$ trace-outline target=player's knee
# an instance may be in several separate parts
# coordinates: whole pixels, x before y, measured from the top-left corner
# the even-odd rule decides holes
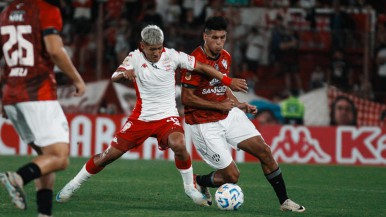
[[[60,168],[58,169],[63,170],[65,169],[69,166],[70,162],[69,158],[66,156],[60,156],[59,158],[59,162],[58,164]]]
[[[169,141],[169,147],[175,152],[181,153],[182,152],[186,151],[185,142],[183,138],[179,138],[172,141]]]

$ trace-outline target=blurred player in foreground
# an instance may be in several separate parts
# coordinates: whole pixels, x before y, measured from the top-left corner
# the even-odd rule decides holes
[[[256,114],[257,108],[247,103],[240,103],[229,89],[216,79],[190,71],[186,71],[182,78],[182,102],[185,106],[185,119],[187,124],[187,130],[191,130],[193,142],[198,152],[208,165],[216,170],[206,175],[198,175],[195,177],[198,189],[207,196],[208,200],[212,200],[208,187],[218,187],[225,183],[237,183],[239,178],[240,173],[235,163],[232,158],[229,148],[240,149],[252,155],[260,160],[263,171],[267,179],[274,189],[279,200],[281,210],[285,211],[302,212],[306,209],[288,198],[285,185],[280,168],[271,153],[270,147],[265,143],[264,139],[244,113],[245,112]],[[227,28],[227,23],[224,17],[212,17],[207,20],[205,24],[205,29],[203,34],[204,46],[196,48],[192,54],[199,61],[210,65],[217,69],[225,74],[229,74],[231,63],[231,57],[229,53],[223,49],[224,44],[226,40]]]
[[[247,86],[245,80],[241,79],[232,79],[224,75],[210,66],[197,62],[194,57],[188,55],[182,52],[178,52],[173,49],[163,47],[164,36],[162,31],[158,26],[150,25],[142,29],[141,36],[140,48],[130,53],[112,76],[112,81],[118,81],[122,79],[128,79],[134,82],[137,98],[137,102],[132,114],[119,132],[117,132],[110,145],[103,153],[93,156],[84,166],[80,171],[57,195],[56,200],[59,202],[66,202],[73,194],[87,179],[103,170],[105,166],[122,156],[126,152],[140,145],[149,137],[156,137],[160,150],[172,149],[175,155],[175,165],[180,172],[183,180],[185,192],[196,204],[203,205],[207,205],[207,198],[194,187],[193,176],[193,171],[190,156],[186,149],[184,136],[180,118],[176,107],[175,92],[175,70],[179,67],[184,69],[193,70],[199,73],[204,73],[209,76],[217,78],[234,90],[239,91],[247,91]]]
[[[3,102],[5,114],[13,124],[18,133],[25,143],[32,147],[39,154],[32,161],[19,168],[16,172],[8,172],[0,173],[0,178],[16,207],[25,210],[27,206],[26,197],[22,187],[35,179],[37,207],[39,217],[52,216],[52,192],[55,179],[55,171],[66,169],[69,163],[69,129],[67,121],[56,95],[56,83],[53,69],[55,64],[59,66],[61,70],[73,80],[76,91],[75,96],[82,96],[85,91],[85,83],[72,63],[64,48],[59,32],[62,28],[62,20],[59,8],[49,4],[42,0],[14,0],[0,15],[0,35],[1,55],[5,60],[4,74],[2,78],[2,84]]]

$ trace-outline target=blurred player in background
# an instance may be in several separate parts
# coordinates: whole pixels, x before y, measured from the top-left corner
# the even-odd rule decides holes
[[[0,35],[1,55],[5,60],[4,74],[2,78],[2,97],[5,114],[11,121],[21,138],[39,154],[30,162],[21,167],[15,172],[8,172],[0,173],[0,179],[10,195],[13,203],[20,209],[27,209],[26,197],[22,187],[35,179],[38,212],[40,217],[51,216],[52,212],[52,192],[55,179],[55,171],[66,169],[69,163],[69,132],[67,120],[57,99],[56,90],[56,83],[53,68],[55,63],[73,80],[76,91],[75,96],[82,96],[85,91],[85,83],[72,63],[65,50],[59,32],[62,28],[62,20],[59,8],[49,4],[42,0],[15,0],[8,5],[0,15]]]
[[[239,178],[240,173],[230,153],[229,146],[235,149],[240,149],[259,159],[264,173],[267,179],[271,184],[275,191],[280,203],[281,210],[286,211],[303,212],[305,208],[297,204],[288,198],[285,185],[280,168],[271,153],[270,147],[265,143],[264,139],[244,113],[245,112],[256,114],[257,108],[247,103],[240,103],[229,89],[216,79],[190,71],[185,71],[182,78],[182,102],[185,106],[185,119],[187,124],[187,129],[191,131],[193,142],[198,152],[207,164],[216,170],[206,175],[197,175],[195,179],[198,189],[207,196],[208,200],[212,200],[208,187],[218,187],[225,183],[237,183]],[[192,55],[196,57],[197,61],[209,64],[226,75],[230,72],[231,62],[231,57],[229,53],[223,49],[224,44],[226,40],[227,28],[227,23],[224,17],[211,17],[206,21],[203,35],[204,45],[197,48],[193,51]]]
[[[110,163],[119,158],[126,152],[140,145],[149,137],[156,137],[160,150],[172,149],[175,155],[175,165],[180,172],[183,180],[185,192],[196,204],[203,205],[207,205],[207,198],[194,187],[193,176],[193,171],[190,156],[186,149],[184,136],[180,118],[176,106],[175,93],[175,71],[178,67],[206,74],[208,76],[214,77],[222,81],[234,90],[240,90],[246,92],[247,88],[245,80],[241,79],[232,79],[224,75],[210,66],[197,62],[194,57],[188,55],[182,52],[178,52],[173,49],[163,47],[164,36],[162,31],[158,26],[150,25],[142,29],[141,36],[140,48],[130,53],[112,76],[112,81],[119,81],[123,79],[128,79],[134,82],[137,98],[137,103],[132,113],[123,127],[114,137],[109,147],[103,153],[92,156],[75,177],[68,183],[64,187],[57,195],[56,200],[59,202],[66,202],[73,194],[87,179],[103,170]]]

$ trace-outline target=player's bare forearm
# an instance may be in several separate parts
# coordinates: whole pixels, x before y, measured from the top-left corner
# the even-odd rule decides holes
[[[123,78],[134,82],[136,77],[136,75],[133,69],[129,69],[129,70],[118,68],[114,73],[111,78],[112,81],[114,82],[118,82],[123,81]]]
[[[117,71],[115,72],[114,72],[111,78],[111,81],[115,82],[119,82],[123,80],[124,76],[123,77],[123,72],[121,71]]]
[[[53,62],[74,82],[74,86],[76,87],[76,91],[75,95],[80,96],[84,94],[86,87],[84,81],[75,67],[72,62],[65,49],[64,49],[62,40],[60,36],[55,34],[54,34],[49,35],[44,37],[44,42],[46,46],[47,51],[49,54]]]
[[[237,97],[236,97],[230,89],[227,89],[227,94],[228,98],[232,100],[234,102],[235,106],[247,113],[256,114],[258,110],[257,111],[257,107],[245,102],[241,103],[243,102],[238,101]]]
[[[221,102],[213,101],[206,100],[194,94],[195,89],[193,88],[184,88],[183,86],[181,94],[181,100],[183,105],[201,109],[207,109],[218,110],[224,112],[230,111],[234,106],[235,108],[235,103],[230,99],[229,98]]]
[[[221,81],[222,81],[222,83],[230,87],[231,89],[235,91],[248,92],[248,87],[246,82],[245,79],[234,78],[230,78],[222,74],[222,73],[211,66],[201,63],[197,61],[195,70],[194,71],[204,74],[205,74],[211,77],[216,78]]]

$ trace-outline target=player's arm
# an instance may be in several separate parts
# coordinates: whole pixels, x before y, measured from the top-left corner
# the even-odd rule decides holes
[[[247,83],[246,83],[245,79],[233,78],[227,77],[229,76],[224,75],[211,66],[207,65],[208,64],[201,63],[198,61],[196,61],[196,65],[194,69],[195,72],[198,72],[204,74],[222,81],[223,84],[230,87],[232,90],[237,91],[241,91],[247,93],[248,89]]]
[[[227,89],[227,93],[228,98],[234,102],[235,106],[247,113],[256,114],[258,110],[257,107],[250,104],[246,102],[239,102],[237,98],[230,89]]]
[[[44,41],[48,54],[51,56],[52,61],[66,74],[66,75],[72,79],[76,88],[76,91],[75,96],[79,96],[83,95],[86,89],[86,86],[84,82],[79,73],[73,64],[64,47],[63,44],[61,37],[57,34],[49,34],[43,37]]]
[[[120,68],[118,68],[113,74],[111,78],[112,81],[115,82],[119,82],[123,80],[123,79],[127,79],[131,81],[134,81],[136,76],[134,70],[132,69],[128,70]]]
[[[187,84],[183,84],[182,86],[181,93],[181,101],[183,105],[197,108],[206,109],[210,109],[224,111],[224,112],[229,111],[235,106],[233,100],[228,99],[221,102],[209,101],[197,96],[194,93],[196,89],[195,87]]]

